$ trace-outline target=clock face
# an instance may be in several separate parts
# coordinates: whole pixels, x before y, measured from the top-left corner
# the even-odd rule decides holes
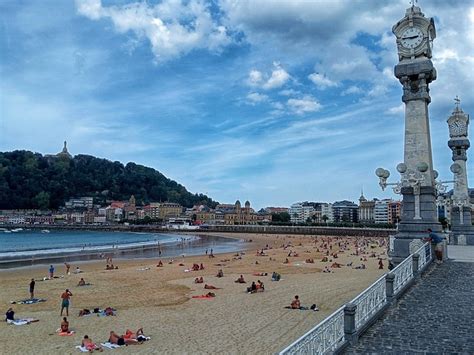
[[[465,132],[465,128],[463,123],[459,121],[453,121],[449,126],[450,132],[452,136],[460,136],[464,134]]]
[[[412,49],[420,45],[423,40],[423,33],[419,28],[415,27],[409,27],[402,33],[401,38],[401,42],[402,46],[408,49]]]

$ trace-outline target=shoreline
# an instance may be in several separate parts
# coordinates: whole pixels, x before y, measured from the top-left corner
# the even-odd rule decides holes
[[[218,253],[229,253],[243,250],[243,239],[235,236],[205,233],[194,233],[189,231],[187,235],[198,237],[194,239],[178,242],[116,248],[110,248],[87,250],[78,253],[74,252],[69,253],[65,252],[45,254],[37,256],[27,256],[13,259],[7,258],[0,260],[0,271],[4,270],[27,267],[68,262],[90,262],[103,260],[107,257],[121,260],[130,259],[151,259],[161,257],[165,258],[181,256],[185,250],[187,256],[199,256],[204,248],[215,248],[214,243],[221,243],[217,245],[218,250],[223,248],[224,250]],[[241,243],[242,246],[236,245]]]

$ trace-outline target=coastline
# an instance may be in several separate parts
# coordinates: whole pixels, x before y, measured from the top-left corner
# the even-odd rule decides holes
[[[0,270],[10,269],[20,267],[24,267],[69,262],[82,262],[99,261],[105,258],[110,257],[121,260],[126,259],[149,259],[161,257],[165,258],[172,257],[178,257],[184,253],[189,256],[197,256],[204,253],[204,248],[216,248],[216,242],[217,246],[216,251],[227,252],[237,252],[243,250],[243,240],[235,236],[229,235],[224,236],[219,234],[196,233],[189,231],[186,233],[175,234],[181,236],[186,235],[192,237],[196,237],[196,239],[161,244],[154,242],[145,245],[137,246],[125,246],[113,248],[105,245],[103,249],[85,250],[78,252],[54,252],[33,256],[28,256],[13,258],[6,258],[0,259]],[[175,233],[165,233],[172,236]]]

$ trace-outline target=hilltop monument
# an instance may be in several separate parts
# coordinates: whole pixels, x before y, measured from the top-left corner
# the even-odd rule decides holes
[[[408,256],[414,247],[421,243],[420,239],[428,236],[427,229],[431,228],[434,232],[441,232],[441,225],[438,221],[436,202],[437,192],[436,183],[437,173],[433,168],[432,152],[429,122],[428,106],[431,101],[429,93],[429,84],[436,79],[436,71],[431,60],[432,54],[432,43],[436,36],[435,26],[432,18],[425,17],[420,8],[413,3],[411,7],[407,9],[404,17],[393,26],[392,31],[396,37],[399,61],[394,70],[394,75],[402,83],[403,93],[402,100],[405,106],[404,162],[397,165],[397,170],[401,176],[400,181],[395,183],[387,183],[390,172],[382,168],[376,169],[376,174],[380,179],[380,185],[384,190],[387,185],[393,185],[393,191],[402,195],[402,209],[401,218],[390,255],[394,263],[398,263]]]
[[[448,146],[452,151],[452,157],[453,163],[450,168],[454,175],[454,187],[450,202],[450,210],[452,239],[455,244],[467,245],[474,245],[474,230],[472,223],[471,206],[468,187],[467,170],[467,150],[470,146],[470,142],[468,138],[469,115],[463,112],[460,107],[460,100],[456,97],[456,106],[452,114],[447,121],[449,129],[450,138],[448,142]]]

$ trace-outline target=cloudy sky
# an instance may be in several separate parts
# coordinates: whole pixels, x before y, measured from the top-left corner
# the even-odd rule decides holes
[[[374,171],[379,165],[392,171],[392,181],[398,178],[395,167],[403,158],[404,111],[401,102],[401,86],[392,73],[398,60],[392,26],[403,17],[410,1],[354,0],[284,0],[146,1],[108,0],[2,0],[0,4],[0,151],[26,149],[45,154],[59,152],[65,139],[72,154],[89,154],[125,163],[131,161],[153,167],[184,185],[192,192],[202,192],[221,202],[250,201],[254,207],[287,206],[296,201],[306,200],[331,202],[342,199],[357,200],[362,187],[367,198],[398,197],[387,191],[381,192]],[[433,59],[439,78],[432,83],[430,112],[434,164],[443,180],[450,179],[451,154],[447,144],[449,137],[446,121],[454,106],[453,98],[459,94],[463,110],[474,116],[474,1],[419,0],[425,16],[434,17],[437,30]],[[471,167],[474,162],[474,148],[468,151]],[[470,169],[470,186],[474,185],[474,170]]]

